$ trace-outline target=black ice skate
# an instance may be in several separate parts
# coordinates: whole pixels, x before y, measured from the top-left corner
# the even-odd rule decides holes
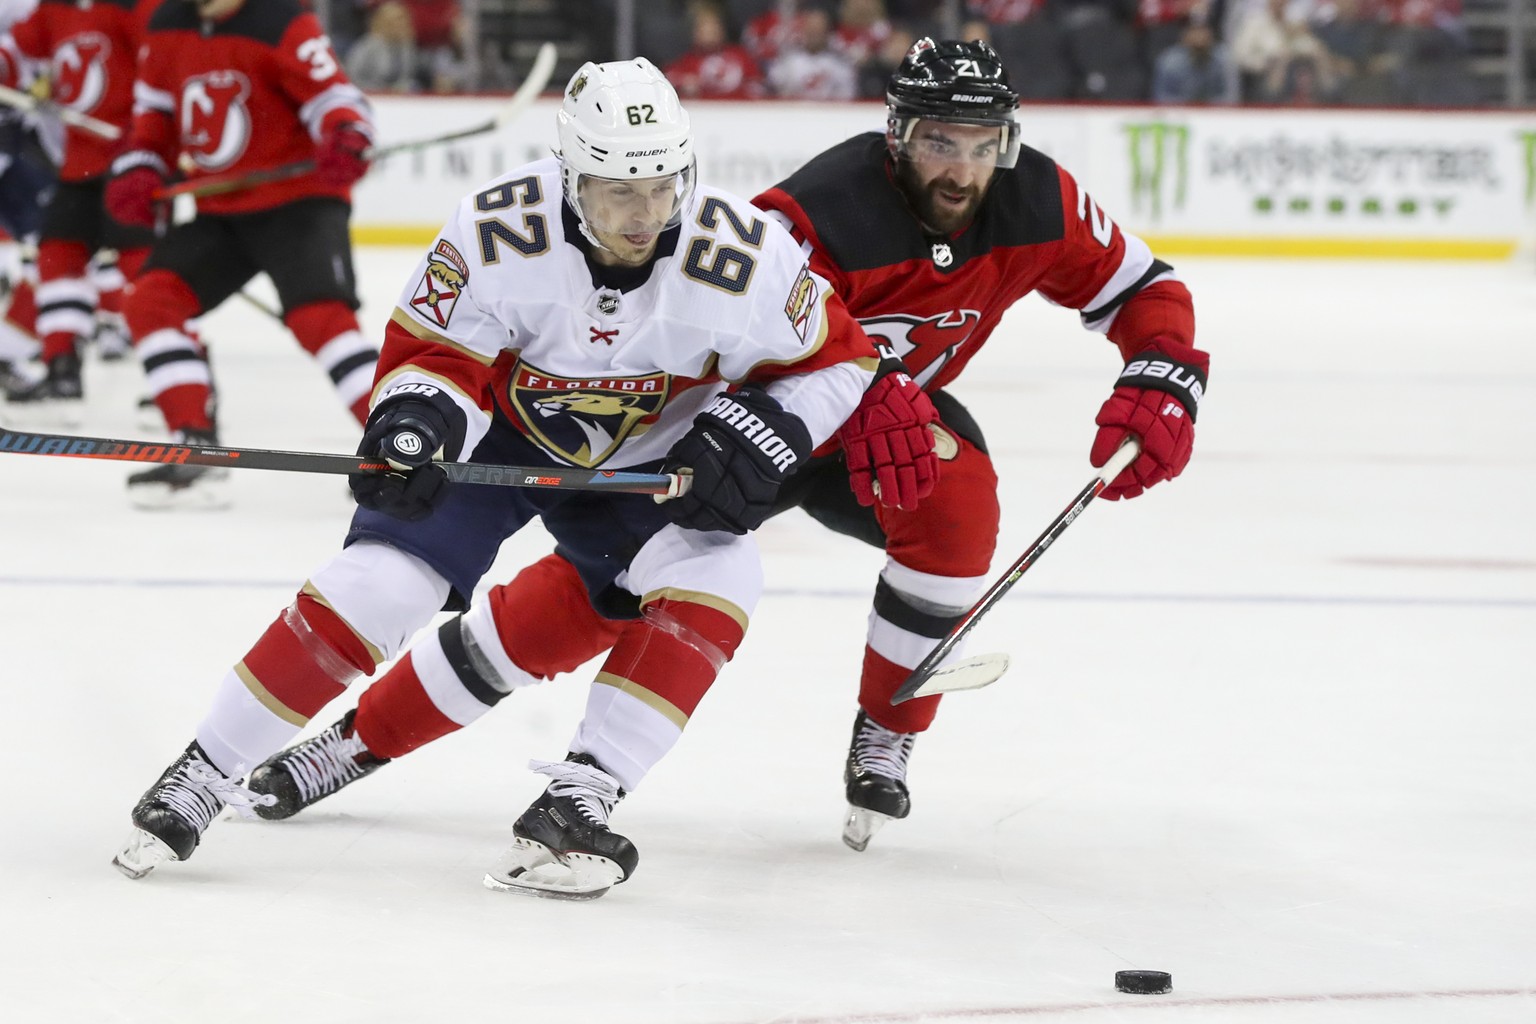
[[[114,865],[131,879],[140,879],[166,860],[185,861],[194,852],[204,831],[227,805],[243,809],[273,799],[254,795],[223,774],[209,762],[201,747],[194,741],[142,797],[133,809],[132,820],[135,830],[113,861]]]
[[[229,471],[223,468],[189,465],[165,464],[130,475],[127,482],[130,502],[134,507],[151,510],[178,509],[212,510],[230,507],[232,497],[229,488]],[[216,433],[194,430],[178,431],[174,443],[193,447],[204,446],[218,447]]]
[[[83,386],[80,357],[75,349],[56,357],[47,364],[45,375],[29,382],[17,378],[6,390],[6,398],[11,410],[24,422],[33,427],[55,426],[74,427],[83,422]]]
[[[257,816],[271,820],[285,819],[376,770],[391,759],[375,757],[354,732],[353,723],[356,713],[354,708],[342,718],[315,736],[278,753],[258,767],[249,777],[249,789],[256,794],[273,798],[273,803],[255,806]]]
[[[626,837],[610,831],[607,821],[625,791],[587,754],[570,754],[565,762],[530,761],[531,770],[554,777],[546,792],[514,823],[514,843],[483,878],[486,887],[499,891],[576,900],[595,899],[632,875],[638,862],[638,852]]]
[[[906,779],[907,763],[917,734],[894,732],[871,720],[861,709],[856,718],[845,771],[846,794],[849,806],[843,829],[843,842],[854,850],[863,851],[873,836],[888,820],[907,817],[911,804]]]

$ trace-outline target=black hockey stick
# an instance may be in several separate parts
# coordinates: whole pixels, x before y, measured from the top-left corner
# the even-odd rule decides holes
[[[546,42],[540,48],[528,75],[506,104],[490,119],[474,126],[434,136],[370,148],[365,155],[370,162],[401,152],[413,151],[492,132],[513,122],[538,98],[548,83],[556,64],[557,52],[553,44]],[[154,198],[166,202],[180,195],[208,196],[243,190],[262,184],[298,177],[313,171],[316,165],[313,160],[303,160],[258,170],[228,175],[211,175],[167,186],[157,191]]]
[[[387,463],[358,456],[290,451],[186,445],[16,431],[0,428],[0,453],[38,455],[118,461],[333,474],[384,473],[393,471]],[[596,470],[554,467],[528,467],[450,462],[439,463],[450,482],[487,485],[601,491],[676,497],[686,492],[691,483],[690,475]]]
[[[984,687],[1000,678],[1009,665],[1008,655],[999,653],[969,657],[941,669],[940,664],[954,649],[961,640],[1039,558],[1103,489],[1131,464],[1140,452],[1140,443],[1134,439],[1126,442],[1106,463],[1093,479],[1008,570],[951,629],[913,671],[891,699],[892,706],[920,696]]]

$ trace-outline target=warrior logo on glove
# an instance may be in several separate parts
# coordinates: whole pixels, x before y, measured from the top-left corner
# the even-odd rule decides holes
[[[745,406],[728,394],[719,396],[704,412],[732,426],[756,446],[781,473],[787,474],[800,458],[787,440]]]

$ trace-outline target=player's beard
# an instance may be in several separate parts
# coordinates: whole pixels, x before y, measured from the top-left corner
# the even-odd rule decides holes
[[[961,186],[948,178],[940,178],[925,184],[918,179],[916,169],[909,161],[901,160],[898,164],[898,180],[912,208],[927,229],[935,234],[950,235],[967,227],[975,216],[990,180],[986,179],[972,186]],[[941,194],[964,197],[964,201],[955,205],[942,198]]]

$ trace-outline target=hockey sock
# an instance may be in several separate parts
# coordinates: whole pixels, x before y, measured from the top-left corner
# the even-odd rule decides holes
[[[150,390],[171,431],[212,431],[212,378],[203,346],[186,332],[183,325],[201,313],[200,303],[188,284],[171,270],[153,269],[134,280],[125,293],[123,311]]]
[[[892,708],[890,698],[910,673],[969,608],[986,582],[986,577],[947,577],[915,570],[889,559],[878,581],[870,621],[860,686],[860,706],[874,721],[888,729],[906,733],[925,731],[934,721],[940,697],[915,698]]]
[[[215,766],[230,777],[241,777],[291,740],[309,719],[359,675],[376,667],[368,648],[328,606],[308,594],[301,594],[268,628],[240,662],[225,675],[218,688],[212,708],[197,728],[197,739]]]
[[[745,632],[745,614],[693,602],[663,598],[648,605],[641,619],[628,622],[590,689],[585,713],[570,750],[592,756],[629,791],[633,791],[651,768],[672,748],[703,696],[738,647]]]
[[[22,280],[13,291],[10,305],[0,326],[0,361],[17,362],[28,360],[40,354],[40,346],[34,334],[36,311],[34,287],[30,282]]]
[[[342,402],[360,423],[365,423],[369,412],[368,406],[378,359],[378,349],[361,335],[354,312],[345,304],[334,299],[306,304],[285,313],[284,321],[305,350],[312,354],[328,374]]]
[[[74,350],[76,338],[92,336],[98,295],[86,276],[90,250],[84,243],[49,239],[39,243],[39,283],[36,290],[37,310],[36,325],[43,347],[42,355],[45,363]]]
[[[91,269],[91,280],[99,295],[99,312],[121,318],[127,282],[135,278],[150,253],[147,247],[137,247],[117,252],[110,250],[99,251]]]
[[[601,618],[593,611],[581,580],[569,561],[552,554],[522,570],[510,583],[498,586],[469,613],[444,625],[435,635],[426,638],[362,695],[353,727],[375,756],[395,758],[455,731],[478,719],[512,690],[575,669],[610,648],[625,624]]]

